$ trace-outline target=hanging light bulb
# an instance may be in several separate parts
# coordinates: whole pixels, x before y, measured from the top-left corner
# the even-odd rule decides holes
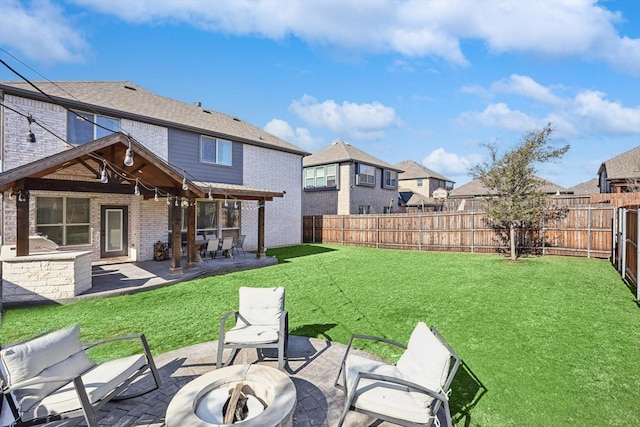
[[[138,178],[136,178],[136,183],[134,189],[134,195],[138,196],[140,195],[140,191],[138,182]]]
[[[108,183],[107,166],[106,161],[103,161],[103,168],[101,172],[101,177],[100,179],[101,183],[105,184]]]
[[[177,196],[175,199],[175,206],[179,206],[180,202],[179,203],[179,199]]]
[[[227,197],[225,194],[225,199],[223,205],[226,209],[228,206],[228,202]]]
[[[13,200],[13,190],[12,187],[9,191],[9,197],[8,195],[9,200]]]
[[[166,202],[169,207],[171,205],[171,201],[168,193],[167,195]]]
[[[237,200],[235,200],[234,203],[233,208],[237,210],[239,205]]]
[[[18,201],[20,202],[22,202],[26,199],[24,199],[22,191],[19,191],[18,194]]]
[[[209,187],[208,196],[208,200],[213,200],[213,196],[212,194],[211,187]]]
[[[159,201],[158,189],[156,187],[155,192],[154,201],[157,202]]]
[[[36,142],[36,138],[34,133],[32,132],[31,128],[31,124],[35,122],[35,120],[30,114],[27,118],[29,124],[29,128],[26,139],[27,143],[31,144]]]
[[[183,173],[182,190],[184,191],[188,191],[189,188],[187,182],[186,177],[186,173],[183,169]]]
[[[133,152],[131,148],[128,148],[125,153],[124,161],[124,165],[128,167],[133,166],[134,162],[133,157]]]

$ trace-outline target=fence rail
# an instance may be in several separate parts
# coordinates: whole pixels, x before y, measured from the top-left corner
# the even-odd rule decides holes
[[[414,250],[472,252],[495,252],[508,250],[508,243],[502,235],[488,225],[486,212],[435,212],[431,213],[369,215],[331,215],[303,217],[303,241],[307,243],[333,243],[383,248]],[[566,255],[586,257],[609,258],[612,252],[614,207],[600,206],[567,207],[562,210],[562,214],[554,215],[552,220],[546,220],[540,228],[524,230],[520,235],[519,247],[526,252],[553,255]]]

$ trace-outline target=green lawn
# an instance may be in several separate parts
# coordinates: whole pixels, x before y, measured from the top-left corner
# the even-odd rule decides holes
[[[85,341],[134,332],[145,332],[154,354],[217,338],[218,319],[225,312],[237,306],[238,286],[285,286],[286,304],[290,314],[290,334],[323,338],[346,343],[351,333],[366,333],[405,342],[418,320],[437,327],[461,357],[465,365],[455,378],[451,399],[452,413],[458,426],[566,426],[598,425],[640,426],[640,356],[640,310],[633,296],[608,261],[558,257],[527,258],[523,264],[506,263],[503,257],[490,255],[400,251],[324,245],[305,245],[268,251],[281,261],[277,266],[200,279],[134,295],[87,301],[66,305],[5,310],[0,331],[1,342],[9,342],[73,323],[80,323]],[[370,348],[391,360],[399,356]],[[120,354],[131,350],[117,349]]]

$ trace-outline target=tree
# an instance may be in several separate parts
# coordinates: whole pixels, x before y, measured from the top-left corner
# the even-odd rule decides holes
[[[494,223],[509,230],[510,253],[512,261],[518,259],[516,232],[525,225],[535,223],[541,216],[542,211],[546,204],[546,194],[541,191],[540,187],[543,181],[535,175],[536,170],[535,165],[559,159],[569,150],[569,144],[556,150],[548,144],[552,129],[550,123],[541,130],[528,132],[520,144],[500,155],[497,146],[493,143],[485,144],[489,151],[490,161],[479,164],[471,168],[469,172],[473,178],[481,181],[488,188],[490,196],[485,205],[488,214]]]

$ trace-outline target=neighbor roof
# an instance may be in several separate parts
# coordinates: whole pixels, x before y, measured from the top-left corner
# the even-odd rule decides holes
[[[607,180],[616,180],[632,178],[640,178],[640,147],[637,147],[630,150],[603,162],[600,167],[598,173],[599,175],[606,169]]]
[[[343,141],[338,141],[310,155],[303,158],[303,165],[304,167],[334,163],[340,163],[353,161],[370,165],[385,169],[402,172],[402,170],[358,149]]]
[[[435,172],[416,162],[411,160],[405,160],[393,165],[399,169],[404,171],[399,174],[398,180],[405,180],[423,178],[433,178],[454,183],[453,181],[436,172]]]
[[[599,182],[597,178],[594,178],[587,181],[578,184],[567,189],[569,192],[573,192],[573,194],[578,195],[582,195],[599,193]]]
[[[452,190],[449,195],[453,197],[470,197],[487,196],[490,194],[487,188],[480,180],[476,179],[471,181]],[[555,194],[558,192],[565,194],[569,191],[563,187],[538,177],[542,184],[540,188],[541,191],[548,194]]]
[[[33,82],[41,90],[48,95],[56,102],[70,108],[130,119],[164,126],[184,129],[226,139],[231,139],[250,144],[303,155],[308,154],[304,150],[235,117],[204,108],[197,103],[189,104],[155,94],[133,83],[126,81],[113,81],[81,82],[77,81],[55,82]],[[41,100],[45,102],[53,102],[26,82],[0,82],[0,91],[18,96]]]

